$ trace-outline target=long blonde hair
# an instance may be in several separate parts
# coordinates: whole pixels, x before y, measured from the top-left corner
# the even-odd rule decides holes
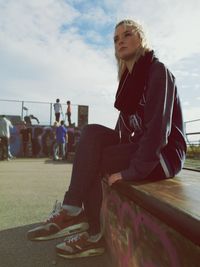
[[[115,27],[115,31],[117,27],[123,24],[126,28],[126,26],[132,27],[132,28],[138,35],[141,41],[141,45],[138,49],[135,56],[135,62],[139,59],[141,55],[144,55],[146,51],[150,51],[151,49],[148,44],[145,33],[143,29],[142,25],[135,21],[128,19],[120,21]],[[118,77],[120,81],[120,79],[122,75],[125,70],[126,66],[125,67],[125,62],[117,56],[116,52],[115,51],[115,56],[117,61],[118,71]]]

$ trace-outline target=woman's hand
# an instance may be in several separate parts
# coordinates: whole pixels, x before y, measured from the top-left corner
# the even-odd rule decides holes
[[[110,187],[113,183],[114,183],[119,180],[122,180],[122,177],[120,171],[119,173],[115,173],[109,176],[108,179],[108,183]]]

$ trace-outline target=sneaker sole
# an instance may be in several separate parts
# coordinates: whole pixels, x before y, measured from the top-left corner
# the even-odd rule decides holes
[[[68,259],[73,259],[77,258],[90,257],[102,255],[105,251],[105,248],[98,248],[94,249],[91,249],[86,251],[80,252],[82,253],[72,254],[65,254],[57,253],[58,256]]]
[[[46,236],[44,236],[36,237],[30,240],[35,241],[41,241],[50,240],[58,238],[63,237],[74,234],[74,233],[78,233],[86,231],[89,227],[88,223],[84,222],[82,223],[73,225],[63,229],[60,231],[54,234]]]

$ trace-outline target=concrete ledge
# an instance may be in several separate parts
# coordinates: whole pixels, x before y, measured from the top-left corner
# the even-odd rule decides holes
[[[183,267],[200,266],[200,187],[199,180],[200,176],[199,172],[195,172],[183,170],[179,176],[173,179],[143,183],[131,183],[120,182],[111,187],[103,183],[104,200],[103,201],[103,216],[107,243],[108,243],[113,260],[113,266],[128,267],[136,266],[147,267]]]

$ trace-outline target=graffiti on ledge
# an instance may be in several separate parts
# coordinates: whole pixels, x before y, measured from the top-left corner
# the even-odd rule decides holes
[[[31,126],[31,130],[32,134],[31,141],[32,152],[27,154],[29,155],[28,156],[40,157],[44,156],[48,156],[53,154],[53,147],[55,143],[55,136],[53,127],[39,126]],[[23,146],[22,137],[20,133],[22,126],[20,125],[15,125],[11,131],[10,143],[10,147],[11,153],[14,156],[21,156],[22,154]],[[67,151],[69,152],[73,152],[79,140],[80,136],[80,130],[72,128],[68,128],[68,138]]]
[[[102,208],[103,216],[106,220],[106,238],[113,257],[112,258],[116,259],[115,266],[124,267],[159,267],[164,266],[177,267],[181,267],[175,246],[172,243],[165,230],[160,224],[140,208],[138,206],[130,205],[130,203],[126,201],[122,201],[118,195],[113,190],[104,196],[105,197]],[[163,260],[159,262],[158,258]],[[154,251],[156,247],[157,251]],[[159,257],[157,258],[158,253]]]

